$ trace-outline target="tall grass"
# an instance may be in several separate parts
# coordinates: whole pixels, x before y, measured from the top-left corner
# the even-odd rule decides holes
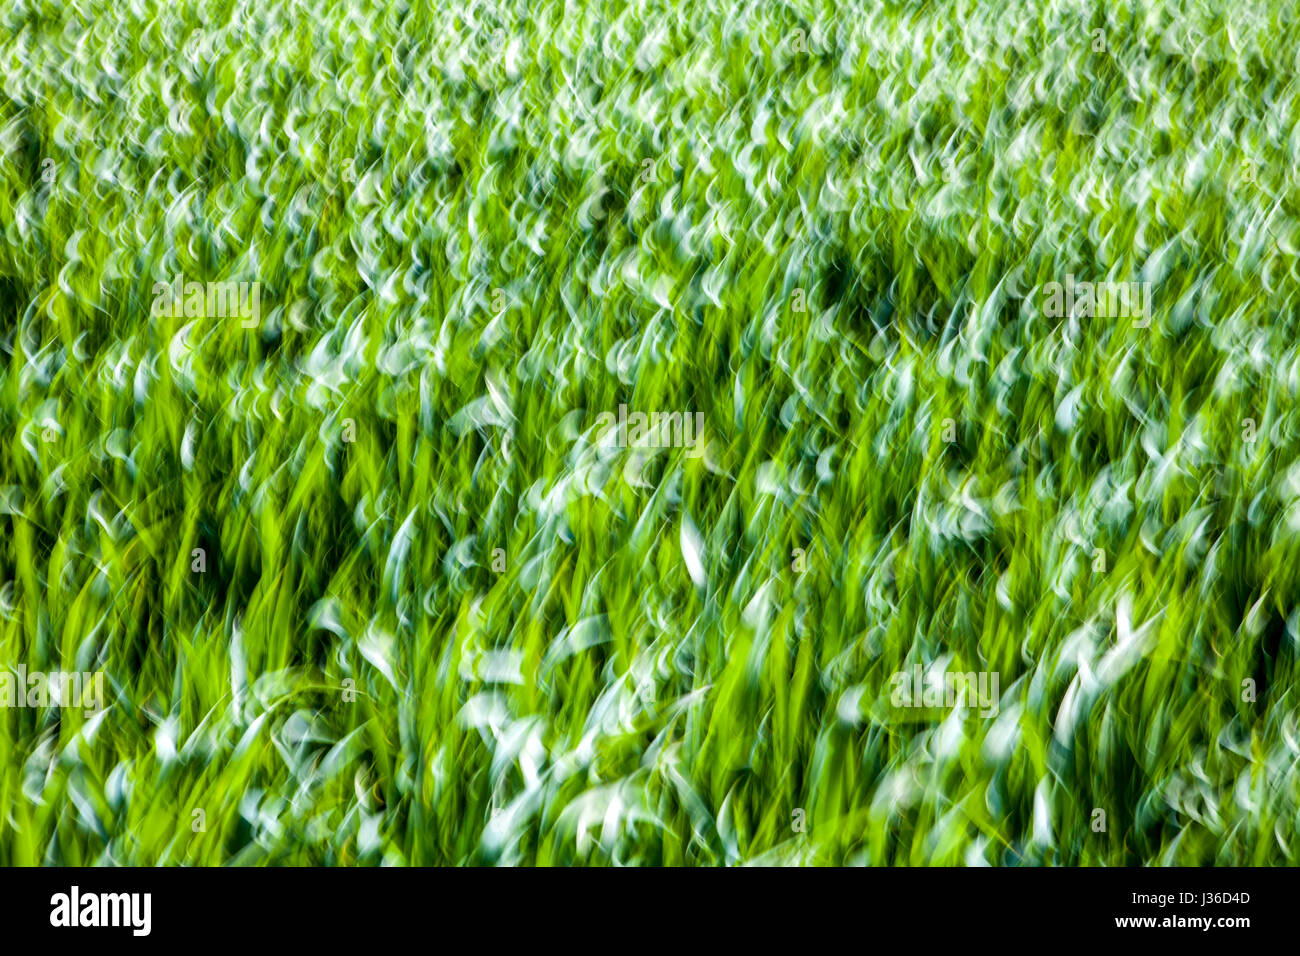
[[[780,2],[707,4],[589,0],[423,4],[11,0],[0,13],[0,666],[105,672],[107,707],[0,709],[0,864],[1180,864],[1296,862],[1300,458],[1297,288],[1300,29],[1290,2]],[[891,699],[893,674],[943,668],[1000,675],[997,716],[902,709]],[[1044,315],[1041,286],[1067,277],[1152,284],[1151,320]],[[155,283],[257,281],[262,311],[252,328],[229,316],[154,314]],[[601,441],[600,415],[629,409],[703,414],[697,448]]]

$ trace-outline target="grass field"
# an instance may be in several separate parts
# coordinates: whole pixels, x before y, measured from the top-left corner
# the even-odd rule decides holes
[[[0,615],[0,743],[0,864],[1282,864],[1299,859],[1300,275],[1300,13],[1287,2],[665,2],[452,0],[447,4],[4,0],[0,14]],[[73,702],[31,682],[57,673],[102,674],[103,700]]]

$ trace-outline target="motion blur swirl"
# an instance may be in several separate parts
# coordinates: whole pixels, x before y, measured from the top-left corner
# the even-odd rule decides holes
[[[449,4],[198,0],[15,0],[0,11],[0,657],[0,838],[1,864],[1252,864],[1297,862],[1300,489],[1299,27],[1293,3],[805,0],[742,2],[452,0]],[[103,701],[76,707],[49,675],[101,675]]]

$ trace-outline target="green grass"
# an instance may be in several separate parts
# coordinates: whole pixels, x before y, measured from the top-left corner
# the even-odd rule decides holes
[[[0,709],[0,864],[1272,864],[1297,862],[1300,456],[1297,288],[1300,25],[1291,2],[1066,2],[622,4],[598,0],[399,6],[297,2],[7,2],[0,24],[0,665],[105,672],[107,709]],[[942,666],[1000,676],[997,716],[911,711],[890,702],[893,674]],[[1151,283],[1151,327],[1113,318],[1047,318],[1039,289],[1067,277]],[[601,445],[597,420],[619,408],[703,413],[703,452]],[[151,315],[155,282],[259,281],[261,320]]]

